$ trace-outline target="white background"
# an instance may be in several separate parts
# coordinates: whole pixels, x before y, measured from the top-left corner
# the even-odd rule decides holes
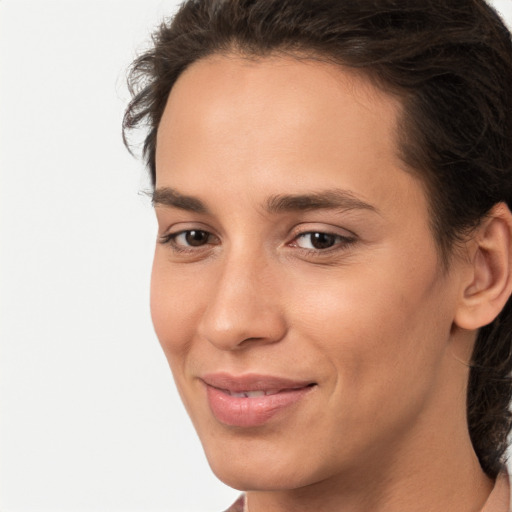
[[[141,163],[130,157],[121,143],[120,124],[128,96],[124,83],[125,69],[163,16],[174,12],[177,0],[0,0],[0,508],[1,512],[42,511],[221,511],[239,495],[212,477],[198,441],[175,392],[170,373],[151,326],[148,303],[148,286],[155,229],[150,203],[138,191],[149,188]],[[494,4],[512,23],[512,0],[495,0]]]

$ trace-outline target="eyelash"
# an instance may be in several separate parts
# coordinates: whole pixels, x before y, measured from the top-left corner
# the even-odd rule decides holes
[[[333,252],[346,250],[350,246],[354,244],[356,240],[355,236],[345,236],[335,233],[324,231],[307,231],[296,234],[291,242],[286,245],[295,247],[299,250],[311,255],[320,257],[329,254]],[[330,237],[334,239],[333,244],[328,247],[322,248],[308,248],[300,247],[297,242],[299,239],[309,237],[309,241],[310,245],[313,245],[312,235],[320,235],[323,237]]]
[[[287,246],[294,247],[298,250],[308,255],[321,257],[336,251],[342,251],[347,249],[356,242],[356,236],[345,236],[338,234],[325,231],[303,231],[295,234],[291,242],[287,243]],[[194,253],[203,249],[209,244],[209,239],[213,238],[218,239],[214,235],[205,230],[200,230],[190,229],[164,235],[159,238],[159,242],[164,245],[169,245],[175,253]],[[307,248],[301,247],[297,244],[297,240],[315,235],[321,235],[325,237],[332,237],[335,239],[333,245],[325,248]],[[184,235],[185,236],[194,232],[203,234],[208,237],[206,243],[197,246],[187,245],[181,245],[176,242],[177,238]]]
[[[190,229],[188,230],[183,230],[175,233],[171,233],[164,235],[159,238],[159,242],[164,245],[169,245],[172,249],[174,251],[178,253],[189,253],[197,251],[204,247],[204,245],[200,245],[196,248],[192,246],[179,245],[175,240],[180,236],[185,235],[196,232],[197,233],[204,233],[210,238],[215,236],[205,230],[197,229]]]

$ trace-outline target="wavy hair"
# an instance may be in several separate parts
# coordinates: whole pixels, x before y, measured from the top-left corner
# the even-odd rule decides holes
[[[400,122],[399,147],[403,161],[422,179],[428,194],[432,229],[444,267],[448,268],[456,243],[481,221],[495,204],[503,202],[512,207],[512,50],[511,35],[496,12],[482,0],[187,0],[171,21],[163,23],[153,36],[153,46],[133,62],[127,81],[133,97],[124,115],[123,134],[126,145],[129,132],[140,125],[148,128],[142,151],[154,184],[156,175],[155,161],[156,135],[170,91],[181,73],[193,62],[213,54],[235,53],[256,57],[282,53],[316,58],[357,69],[386,91],[399,96],[403,106]],[[512,393],[512,304],[510,300],[496,320],[479,330],[471,362],[467,400],[467,417],[472,443],[484,471],[492,478],[501,470],[512,420],[509,405]]]

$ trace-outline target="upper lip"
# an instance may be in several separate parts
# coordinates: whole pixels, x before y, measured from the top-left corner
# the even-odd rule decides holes
[[[204,375],[200,378],[209,386],[237,393],[247,391],[270,391],[290,389],[299,389],[316,384],[313,381],[299,380],[274,376],[255,374],[247,374],[236,376],[225,373],[214,373]]]

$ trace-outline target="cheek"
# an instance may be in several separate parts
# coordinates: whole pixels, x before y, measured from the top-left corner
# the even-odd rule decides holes
[[[348,270],[335,279],[316,280],[315,287],[306,287],[311,292],[303,294],[299,309],[296,313],[296,324],[330,360],[331,365],[336,367],[339,383],[343,385],[345,393],[347,385],[362,400],[374,398],[382,391],[394,385],[399,392],[402,386],[420,387],[427,386],[432,379],[432,373],[442,358],[450,333],[451,321],[449,300],[442,301],[447,292],[437,274],[437,265],[434,260],[421,274],[412,267],[384,265],[374,270],[368,267],[360,272]]]
[[[323,366],[329,370],[324,374],[327,385],[331,414],[326,424],[322,424],[320,430],[331,433],[333,439],[350,440],[343,450],[366,446],[370,439],[385,445],[407,430],[436,393],[445,347],[444,339],[448,336],[450,322],[431,322],[436,310],[429,285],[419,290],[419,283],[410,290],[394,285],[392,278],[370,279],[360,277],[357,287],[347,279],[344,284],[323,287],[305,296],[296,324],[308,341],[308,349],[320,354]]]
[[[200,315],[201,298],[203,294],[198,280],[185,276],[176,269],[172,269],[162,253],[162,249],[157,247],[152,268],[150,301],[151,315],[156,335],[173,370],[182,362],[189,350],[190,341],[193,336],[194,327],[198,322]]]

